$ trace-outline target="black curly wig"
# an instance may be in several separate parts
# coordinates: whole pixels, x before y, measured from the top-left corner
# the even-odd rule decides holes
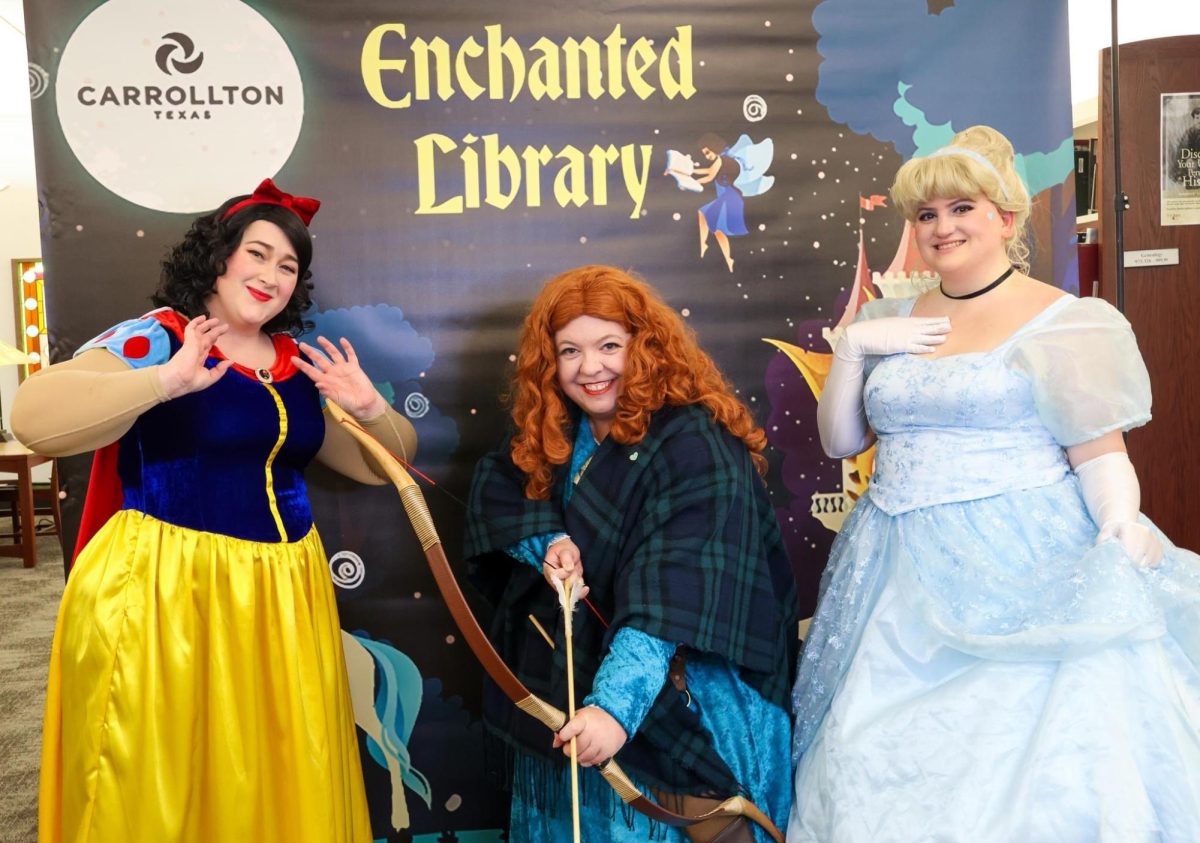
[[[245,195],[229,199],[217,210],[195,220],[181,242],[172,248],[163,262],[160,283],[152,298],[155,305],[171,307],[190,318],[207,313],[206,301],[214,292],[216,279],[226,272],[226,262],[239,246],[246,228],[255,221],[262,220],[273,223],[282,230],[294,249],[299,262],[296,287],[284,309],[262,327],[266,333],[285,332],[295,337],[314,326],[301,316],[310,306],[312,288],[310,267],[312,256],[312,242],[308,229],[294,212],[282,206],[263,203],[249,205],[224,218],[226,210],[249,196]]]

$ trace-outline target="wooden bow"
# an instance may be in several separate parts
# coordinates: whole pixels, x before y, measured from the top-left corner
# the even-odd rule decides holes
[[[371,455],[396,487],[407,515],[422,547],[438,588],[459,630],[477,659],[491,678],[519,709],[534,717],[557,734],[569,720],[564,712],[531,693],[504,662],[494,648],[471,611],[452,572],[421,489],[392,453],[356,423],[354,419],[334,402],[327,400],[326,405],[332,417],[346,428],[365,451]],[[730,797],[712,810],[696,816],[687,816],[673,812],[647,798],[612,758],[596,768],[622,801],[651,819],[672,827],[687,827],[718,817],[745,816],[765,829],[777,843],[783,843],[784,837],[760,808],[742,796]]]

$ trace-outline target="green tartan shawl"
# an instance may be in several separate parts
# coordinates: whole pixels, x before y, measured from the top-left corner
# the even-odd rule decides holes
[[[744,680],[768,700],[786,709],[797,646],[797,605],[793,577],[763,481],[757,476],[745,444],[714,422],[703,407],[692,405],[657,410],[643,441],[624,445],[607,438],[598,448],[565,510],[562,504],[566,467],[557,472],[551,501],[534,501],[523,497],[524,474],[512,464],[508,444],[479,462],[472,485],[466,547],[476,580],[498,605],[491,634],[498,651],[532,692],[565,709],[566,685],[561,623],[555,596],[536,570],[509,558],[503,550],[526,536],[566,531],[580,548],[591,601],[611,625],[606,629],[586,608],[576,611],[574,647],[577,697],[583,699],[617,629],[627,625],[693,651],[718,655],[736,667]],[[620,754],[622,763],[649,783],[677,791],[733,793],[737,786],[697,717],[664,678],[664,687],[638,732]],[[559,764],[563,756],[550,750],[544,728],[488,695],[485,699],[485,720],[505,739]],[[531,614],[560,641],[551,651],[527,618]]]

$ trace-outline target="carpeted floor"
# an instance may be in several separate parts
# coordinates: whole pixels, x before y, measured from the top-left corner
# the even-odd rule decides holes
[[[24,570],[20,559],[0,557],[0,841],[7,843],[33,843],[36,839],[37,813],[37,789],[42,719],[47,668],[57,611],[64,584],[62,557],[57,536],[38,539],[38,566]]]

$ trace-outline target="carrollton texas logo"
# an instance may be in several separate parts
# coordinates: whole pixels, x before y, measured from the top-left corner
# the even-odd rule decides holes
[[[239,85],[144,85],[107,85],[101,88],[94,85],[80,86],[77,99],[83,106],[142,106],[152,108],[155,120],[211,120],[214,107],[240,103],[247,105],[283,105],[285,96],[283,86]],[[166,75],[192,74],[199,70],[204,60],[203,52],[197,53],[193,40],[183,32],[173,32],[163,36],[164,43],[155,51],[155,64]]]
[[[241,0],[172,0],[107,0],[96,7],[78,26],[63,49],[54,80],[55,104],[65,138],[79,161],[95,179],[117,195],[144,207],[177,213],[195,213],[212,209],[229,196],[243,193],[284,166],[299,137],[304,115],[303,85],[294,57],[281,35],[263,15]]]

